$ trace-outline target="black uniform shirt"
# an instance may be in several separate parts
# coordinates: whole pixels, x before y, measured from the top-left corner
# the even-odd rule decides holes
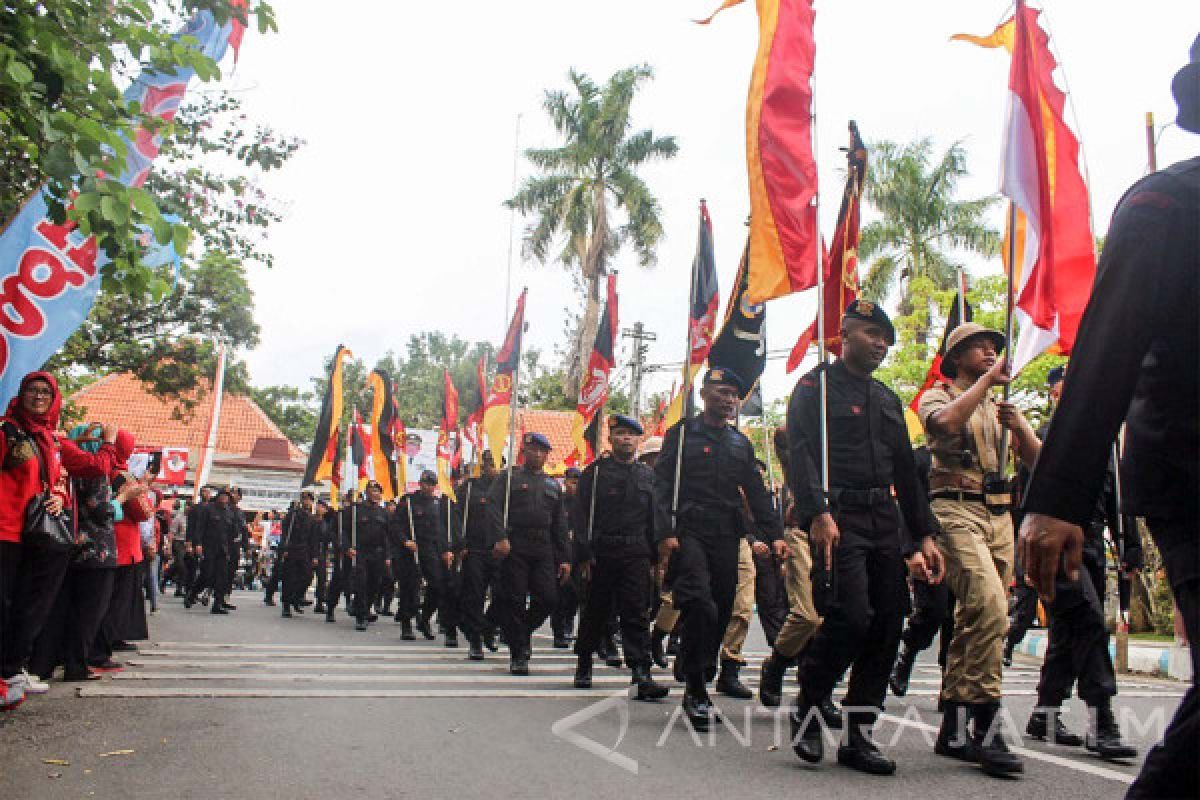
[[[746,534],[740,517],[744,494],[752,514],[758,538],[769,542],[782,537],[782,524],[772,505],[764,483],[755,466],[753,448],[747,437],[728,424],[715,429],[704,422],[702,416],[696,416],[685,422],[676,423],[667,433],[655,468],[658,522],[655,527],[655,536],[659,540],[675,535],[674,531],[701,533],[710,531],[741,536]],[[674,525],[670,518],[681,427],[686,425],[677,518]]]
[[[404,534],[404,539],[412,539],[410,532],[415,532],[418,547],[433,548],[438,552],[445,552],[450,549],[447,532],[444,507],[437,497],[417,491],[404,496],[401,500],[396,512],[399,516],[397,523]],[[411,509],[411,521],[409,516]]]
[[[343,509],[343,523],[342,539],[343,551],[354,547],[360,555],[381,555],[385,559],[390,559],[390,544],[388,538],[389,519],[387,510],[381,505],[375,505],[364,501]]]
[[[245,526],[240,512],[233,506],[212,501],[203,505],[202,510],[197,516],[197,526],[196,540],[204,549],[206,554],[213,552],[234,553],[235,547],[234,542]]]
[[[1076,339],[1061,399],[1033,472],[1024,503],[1026,513],[1042,513],[1086,527],[1102,487],[1111,446],[1123,420],[1128,422],[1122,476],[1130,513],[1192,521],[1185,536],[1194,538],[1200,502],[1200,394],[1197,369],[1200,355],[1200,158],[1193,158],[1142,179],[1129,190],[1118,205],[1100,259],[1096,281]],[[1200,574],[1200,565],[1189,563],[1179,581]],[[1171,551],[1173,542],[1159,541],[1160,547]]]
[[[282,524],[282,533],[280,543],[280,551],[306,557],[310,554],[315,558],[320,543],[322,525],[316,516],[299,505],[289,510]]]
[[[899,397],[878,380],[853,374],[840,359],[827,367],[827,405],[830,490],[894,489],[903,519],[901,542],[906,551],[912,548],[910,534],[922,538],[933,533],[928,501],[919,479]],[[799,527],[807,530],[813,518],[831,509],[822,489],[820,466],[820,366],[799,379],[788,404],[787,427],[790,446],[788,481],[794,500]]]
[[[470,550],[485,550],[488,545],[489,516],[490,502],[488,495],[496,476],[481,476],[464,481],[456,491],[456,515],[458,534],[456,538],[460,540],[460,546]]]
[[[488,493],[491,535],[489,546],[502,539],[508,538],[511,531],[547,531],[553,543],[557,563],[569,563],[566,512],[562,488],[556,480],[541,472],[534,472],[522,465],[512,469],[507,531],[504,525],[504,509],[505,493],[509,483],[508,477],[502,474],[494,480]]]
[[[582,519],[575,531],[579,561],[586,561],[604,552],[606,540],[637,538],[645,543],[648,556],[653,553],[657,515],[657,499],[654,474],[650,467],[640,462],[622,463],[610,455],[599,458],[585,469],[580,481],[578,505]],[[586,518],[592,507],[592,486],[596,488],[594,519],[589,532]]]

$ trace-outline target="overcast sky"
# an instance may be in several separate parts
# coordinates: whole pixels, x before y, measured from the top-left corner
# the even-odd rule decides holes
[[[247,357],[255,384],[307,384],[340,341],[369,362],[422,330],[441,330],[498,344],[503,335],[510,219],[501,202],[511,194],[514,144],[518,114],[521,147],[556,144],[540,105],[544,89],[563,86],[572,66],[601,81],[618,68],[648,62],[657,74],[635,102],[634,125],[678,137],[680,155],[643,173],[662,206],[666,233],[655,269],[643,269],[625,252],[618,259],[621,327],[639,320],[659,336],[649,355],[652,362],[678,361],[682,357],[688,272],[695,246],[697,201],[707,197],[712,215],[722,296],[726,297],[743,243],[748,204],[745,171],[745,97],[758,35],[753,0],[725,12],[706,28],[689,20],[709,14],[718,0],[515,0],[508,2],[415,3],[390,0],[276,0],[279,35],[247,34],[239,65],[225,84],[240,90],[249,116],[308,143],[264,188],[284,202],[287,214],[268,240],[277,266],[252,272],[263,343]],[[817,2],[816,104],[823,229],[828,236],[836,214],[847,119],[856,119],[867,140],[933,137],[939,148],[963,141],[972,175],[962,186],[963,199],[993,193],[997,186],[1008,64],[1006,53],[948,41],[954,32],[989,33],[1009,12],[1001,0],[958,0]],[[1160,126],[1175,119],[1169,84],[1200,28],[1200,4],[1193,0],[1046,0],[1051,42],[1065,68],[1089,167],[1096,232],[1103,233],[1119,195],[1146,170],[1144,113],[1153,110]],[[529,286],[529,342],[549,353],[560,342],[564,305],[573,302],[569,278],[557,264],[543,267],[520,260],[520,219],[513,242],[513,286]],[[813,298],[798,295],[768,305],[769,347],[788,349],[813,316]],[[1160,135],[1159,165],[1200,154],[1200,139],[1171,126]],[[764,384],[768,400],[791,391],[782,360],[771,362]],[[648,390],[668,389],[674,373],[652,375]],[[974,272],[1000,271],[999,261],[970,265]]]

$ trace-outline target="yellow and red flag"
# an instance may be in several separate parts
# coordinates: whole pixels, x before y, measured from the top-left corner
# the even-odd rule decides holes
[[[484,409],[487,397],[486,362],[486,356],[479,358],[476,371],[479,400],[479,405],[467,418],[464,428],[464,437],[472,444],[474,461],[479,461],[479,451],[482,445],[483,432],[482,428]]]
[[[565,462],[568,466],[582,466],[594,459],[599,442],[599,428],[597,416],[607,400],[609,392],[609,376],[615,364],[615,352],[618,323],[616,276],[611,274],[607,278],[606,305],[599,324],[595,341],[587,366],[587,375],[580,389],[572,429],[572,437],[576,448],[567,458]]]
[[[372,392],[373,399],[371,418],[371,440],[370,454],[375,478],[382,486],[384,501],[391,500],[403,492],[397,478],[397,465],[394,429],[398,419],[398,408],[393,392],[393,383],[383,371],[376,369],[369,375],[368,386]]]
[[[332,477],[335,464],[338,460],[338,432],[343,412],[343,364],[346,359],[352,357],[351,351],[343,346],[339,345],[333,358],[331,369],[317,424],[313,442],[306,465],[303,481],[303,486],[309,486]]]
[[[445,496],[449,497],[452,501],[456,501],[451,472],[456,459],[458,427],[459,403],[458,394],[448,370],[444,370],[444,386],[442,419],[439,427],[437,445],[437,471],[439,488]]]
[[[841,352],[841,322],[845,309],[858,297],[859,285],[857,253],[860,234],[861,197],[868,164],[867,151],[855,122],[849,121],[849,146],[847,150],[847,177],[831,247],[824,257],[824,327],[823,338],[829,351],[838,356]],[[791,373],[800,365],[809,347],[817,337],[817,320],[799,338],[787,360],[787,372]]]
[[[511,419],[514,381],[519,365],[527,290],[523,290],[519,298],[503,345],[497,357],[497,372],[490,385],[484,405],[482,426],[488,440],[488,447],[497,466],[501,464]]]
[[[1094,282],[1096,263],[1087,188],[1079,165],[1079,141],[1064,120],[1066,96],[1053,80],[1057,63],[1048,46],[1049,37],[1039,23],[1040,12],[1017,0],[1015,15],[987,37],[954,36],[985,47],[1005,47],[1012,54],[1009,81],[1009,111],[1003,156],[1001,190],[1016,207],[1016,228],[1005,235],[1016,238],[1016,259],[1012,267],[1015,316],[1019,330],[1015,346],[1010,346],[1010,363],[1016,373],[1043,351],[1057,344],[1061,353],[1069,355]]]

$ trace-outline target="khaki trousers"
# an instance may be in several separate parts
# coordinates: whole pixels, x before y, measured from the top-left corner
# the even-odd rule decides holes
[[[731,660],[744,665],[746,660],[740,654],[746,639],[754,610],[756,571],[750,544],[743,538],[740,542],[738,553],[738,577],[732,614],[723,636],[720,654],[721,661]]]
[[[811,581],[812,559],[807,533],[797,528],[785,528],[784,537],[791,552],[786,564],[785,582],[789,607],[788,614],[774,644],[774,651],[784,657],[790,659],[798,655],[819,628],[821,620],[814,606]]]
[[[1012,519],[1008,511],[993,516],[982,504],[936,499],[930,504],[944,531],[937,541],[946,563],[946,583],[956,600],[953,636],[949,646],[941,696],[946,702],[977,703],[1000,701],[1002,694],[1002,664],[1004,640],[1007,628],[1007,590],[1013,571],[1014,547]]]

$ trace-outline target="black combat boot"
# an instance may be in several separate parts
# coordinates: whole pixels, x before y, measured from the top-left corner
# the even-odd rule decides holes
[[[468,645],[468,659],[474,661],[480,661],[484,660],[484,655],[481,642],[479,636],[474,634],[467,635]]]
[[[284,618],[292,618],[292,614],[290,605],[285,603],[283,606],[281,616]]]
[[[518,676],[529,676],[529,669],[528,660],[525,656],[523,651],[514,651],[510,659],[510,665],[509,670],[511,675]]]
[[[606,636],[603,640],[604,653],[603,657],[606,665],[615,668],[619,668],[623,666],[620,650],[613,636]]]
[[[1057,706],[1039,706],[1034,710],[1027,724],[1026,733],[1033,738],[1042,741],[1048,741],[1053,744],[1076,747],[1082,746],[1084,742],[1083,738],[1067,729],[1061,719],[1061,709]]]
[[[305,612],[301,605],[302,604],[297,603],[292,605],[294,613],[299,614],[304,614]]]
[[[897,767],[894,761],[884,756],[873,741],[870,733],[877,716],[873,713],[856,712],[849,715],[847,722],[849,727],[845,740],[839,747],[837,754],[838,763],[864,773],[875,775],[893,775]]]
[[[782,698],[783,684],[788,663],[777,653],[773,651],[761,664],[760,673],[759,698],[761,704],[766,707],[774,708],[779,706]]]
[[[944,701],[942,722],[934,748],[936,754],[974,763],[979,761],[977,749],[968,732],[968,708],[966,704],[954,701]]]
[[[700,731],[706,731],[716,720],[716,715],[707,691],[707,687],[702,675],[688,675],[686,679],[682,706],[685,714],[694,729]]]
[[[366,631],[368,624],[366,616],[359,616],[356,619],[355,631]]]
[[[447,648],[456,648],[459,646],[456,629],[449,629],[445,635],[444,646]]]
[[[716,690],[721,694],[740,699],[748,699],[753,697],[753,692],[740,681],[739,673],[741,664],[731,659],[723,659],[721,663],[721,668],[716,681]]]
[[[412,641],[416,639],[414,632],[412,622],[410,619],[405,618],[400,620],[402,628],[401,635],[401,640],[408,641]]]
[[[489,629],[482,632],[482,645],[490,652],[498,652],[498,646],[495,631]]]
[[[835,730],[841,730],[843,726],[843,714],[841,709],[835,704],[830,696],[826,696],[817,703],[816,706],[826,727]]]
[[[1123,741],[1118,724],[1109,702],[1105,700],[1103,704],[1089,709],[1092,725],[1086,737],[1086,749],[1105,760],[1123,760],[1137,758],[1138,752],[1136,748]]]
[[[995,777],[1009,777],[1023,772],[1023,763],[1019,756],[1011,752],[1001,730],[997,717],[1000,707],[998,702],[973,703],[971,707],[972,737],[978,750],[979,762],[985,774]]]
[[[436,638],[430,626],[430,619],[421,613],[418,613],[416,623],[417,630],[419,631],[426,640],[432,640]]]
[[[1013,661],[1013,654],[1016,642],[1006,636],[1003,652],[1002,661],[1004,667],[1008,667],[1012,665]]]
[[[665,669],[669,666],[664,647],[665,640],[669,633],[660,631],[656,628],[652,628],[650,638],[651,656],[655,665],[661,669]]]
[[[667,639],[666,654],[670,656],[674,656],[677,655],[679,642],[679,636],[677,632],[673,631]]]
[[[553,647],[556,649],[567,649],[570,645],[566,634],[561,632],[556,632],[553,637]]]
[[[590,654],[578,655],[573,684],[576,689],[590,689],[592,685],[593,660]]]
[[[267,592],[264,597],[264,604],[272,607],[276,605],[272,592]]]
[[[792,748],[796,755],[808,763],[818,763],[823,759],[824,747],[821,716],[816,706],[807,702],[802,691],[797,694],[794,708],[790,711],[788,716]]]
[[[335,609],[334,605],[328,605],[325,610],[325,623],[335,623]]]
[[[313,609],[314,613],[320,614],[325,613],[326,609],[324,603],[318,599]]]
[[[649,664],[633,666],[631,682],[637,687],[636,699],[643,701],[652,701],[664,698],[669,694],[669,688],[658,683],[653,679]]]
[[[214,603],[211,608],[209,613],[219,615],[227,615],[229,612],[222,606],[218,603]]]
[[[904,697],[908,690],[912,673],[918,653],[918,651],[912,650],[906,645],[902,644],[889,679],[890,688],[897,697]]]

